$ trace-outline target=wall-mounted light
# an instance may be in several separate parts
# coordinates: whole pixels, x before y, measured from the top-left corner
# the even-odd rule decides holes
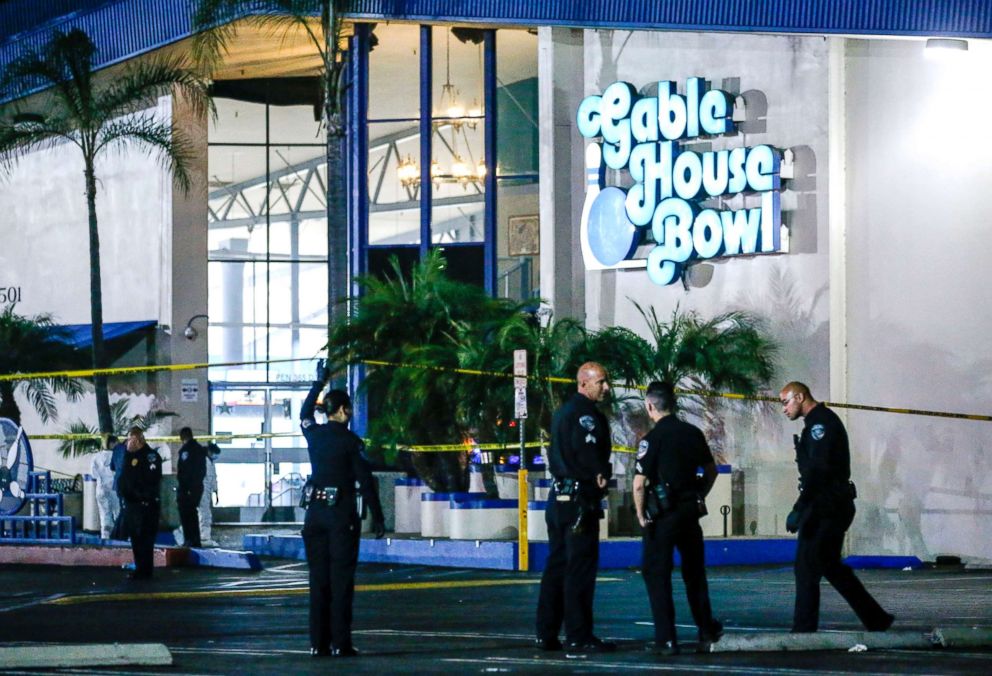
[[[925,55],[929,58],[945,58],[949,56],[953,58],[959,55],[966,53],[969,49],[967,40],[962,39],[944,38],[931,38],[926,41]]]
[[[193,341],[198,337],[198,332],[192,325],[194,321],[199,318],[209,319],[207,314],[197,314],[189,319],[183,333],[186,339]]]

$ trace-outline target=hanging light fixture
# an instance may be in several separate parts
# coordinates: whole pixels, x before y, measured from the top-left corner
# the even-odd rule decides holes
[[[430,173],[432,184],[456,183],[466,187],[471,183],[478,185],[484,180],[487,172],[484,159],[477,162],[465,160],[458,147],[462,145],[471,158],[469,139],[466,130],[475,130],[479,120],[484,113],[477,99],[473,99],[472,105],[467,109],[459,99],[459,89],[451,82],[450,63],[450,47],[451,29],[449,29],[446,42],[446,62],[445,81],[441,88],[438,110],[442,117],[433,121],[432,126],[434,134],[440,136],[446,129],[449,133],[444,141],[451,154],[451,162],[449,167],[443,166],[436,158],[432,160]],[[420,165],[409,155],[397,163],[397,177],[403,187],[409,189],[416,189],[421,183]]]

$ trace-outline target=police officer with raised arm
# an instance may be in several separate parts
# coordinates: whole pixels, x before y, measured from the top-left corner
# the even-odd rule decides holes
[[[713,457],[703,434],[697,427],[676,417],[676,399],[672,384],[656,382],[649,385],[645,398],[647,413],[655,425],[638,446],[633,491],[636,514],[643,530],[643,560],[642,571],[653,617],[655,640],[647,647],[658,654],[677,655],[680,651],[676,631],[672,584],[674,549],[678,548],[681,558],[681,571],[688,603],[698,631],[699,643],[697,649],[701,653],[722,636],[723,626],[713,618],[706,577],[703,538],[699,520],[704,513],[704,500],[716,480],[717,472]],[[696,478],[699,467],[703,470],[702,479]]]
[[[548,497],[546,515],[549,543],[549,551],[541,581],[536,624],[536,647],[542,650],[559,650],[563,647],[557,635],[564,621],[566,654],[580,655],[615,651],[615,644],[601,640],[593,634],[593,602],[599,551],[599,520],[603,515],[601,504],[612,470],[610,458],[612,444],[609,423],[596,404],[605,400],[610,390],[607,372],[603,366],[593,361],[580,366],[577,376],[578,391],[555,412],[552,422],[549,467],[554,482]]]
[[[795,565],[796,597],[792,633],[817,632],[818,626],[821,578],[825,577],[846,600],[869,631],[886,631],[894,620],[867,591],[849,567],[841,562],[841,553],[844,537],[854,518],[856,490],[850,479],[850,451],[846,429],[837,414],[813,398],[808,387],[800,382],[790,382],[779,392],[784,414],[791,420],[804,417],[804,425],[801,435],[795,441],[796,459],[800,477],[800,495],[786,521],[787,531],[798,534]]]
[[[384,518],[370,464],[364,452],[364,442],[346,427],[353,413],[350,396],[342,390],[332,389],[325,396],[323,407],[329,422],[322,424],[315,421],[316,402],[330,375],[323,360],[318,360],[317,376],[302,406],[300,415],[302,431],[307,442],[312,473],[304,489],[305,522],[302,532],[309,569],[310,600],[309,623],[312,656],[348,657],[357,655],[351,640],[352,605],[360,539],[363,501],[371,511],[373,531],[377,539],[385,534]]]

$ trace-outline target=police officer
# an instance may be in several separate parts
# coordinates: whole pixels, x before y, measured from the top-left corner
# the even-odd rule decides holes
[[[804,417],[804,428],[796,443],[796,457],[800,478],[800,495],[786,521],[787,531],[798,534],[795,566],[796,598],[792,632],[817,632],[818,622],[821,578],[825,577],[846,600],[869,631],[886,631],[894,621],[894,616],[886,612],[867,591],[849,567],[841,562],[841,551],[845,534],[854,519],[856,490],[850,479],[850,454],[847,434],[844,425],[834,412],[813,398],[808,387],[801,382],[790,382],[780,391],[780,400],[785,415],[791,420]]]
[[[189,427],[183,427],[178,434],[182,445],[179,451],[177,467],[177,502],[184,544],[188,547],[201,547],[201,536],[199,524],[198,506],[202,497],[207,466],[206,449],[193,438],[192,431]]]
[[[300,415],[302,431],[307,441],[312,474],[304,489],[304,499],[307,509],[302,533],[309,569],[310,597],[309,624],[312,656],[329,656],[344,657],[357,655],[351,640],[352,605],[361,529],[359,495],[371,510],[373,531],[377,539],[385,534],[384,518],[370,464],[365,455],[363,441],[346,427],[352,414],[351,400],[346,391],[331,389],[324,399],[324,410],[329,418],[326,424],[316,423],[314,416],[317,399],[330,374],[320,359],[317,368],[317,378],[303,404]]]
[[[642,550],[643,554],[642,572],[653,616],[655,640],[647,647],[654,652],[669,655],[679,654],[671,580],[675,547],[681,555],[681,568],[688,603],[698,630],[700,653],[722,636],[722,625],[713,619],[706,580],[703,538],[698,519],[704,514],[701,507],[717,476],[714,460],[704,436],[698,428],[674,416],[676,405],[674,389],[670,383],[651,383],[645,397],[647,412],[655,426],[638,445],[633,491],[636,513],[643,530]],[[702,480],[697,479],[697,470],[700,466],[703,470]]]
[[[123,502],[124,521],[131,541],[135,570],[129,577],[138,580],[151,578],[153,573],[153,554],[155,538],[158,530],[160,507],[160,489],[162,474],[162,459],[157,452],[148,446],[141,427],[132,427],[128,433],[118,489]]]
[[[601,640],[593,634],[593,601],[599,551],[599,520],[603,515],[600,504],[611,475],[611,433],[607,419],[595,405],[606,399],[610,388],[606,369],[598,363],[588,361],[579,368],[577,376],[578,391],[555,412],[552,422],[549,468],[554,483],[548,497],[546,515],[549,543],[549,551],[541,582],[536,621],[536,648],[543,650],[560,650],[559,631],[564,621],[566,654],[614,652],[615,644]]]

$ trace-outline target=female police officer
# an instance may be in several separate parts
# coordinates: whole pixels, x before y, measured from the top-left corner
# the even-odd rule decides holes
[[[344,657],[357,655],[351,641],[352,606],[361,528],[360,495],[371,510],[374,535],[379,539],[385,534],[384,520],[370,464],[364,453],[364,442],[346,427],[352,413],[351,399],[345,391],[331,389],[323,402],[328,422],[321,425],[314,420],[316,401],[328,378],[328,371],[320,359],[317,369],[317,378],[303,404],[300,415],[302,431],[307,441],[312,473],[304,489],[304,500],[307,510],[302,534],[309,568],[311,655]]]

